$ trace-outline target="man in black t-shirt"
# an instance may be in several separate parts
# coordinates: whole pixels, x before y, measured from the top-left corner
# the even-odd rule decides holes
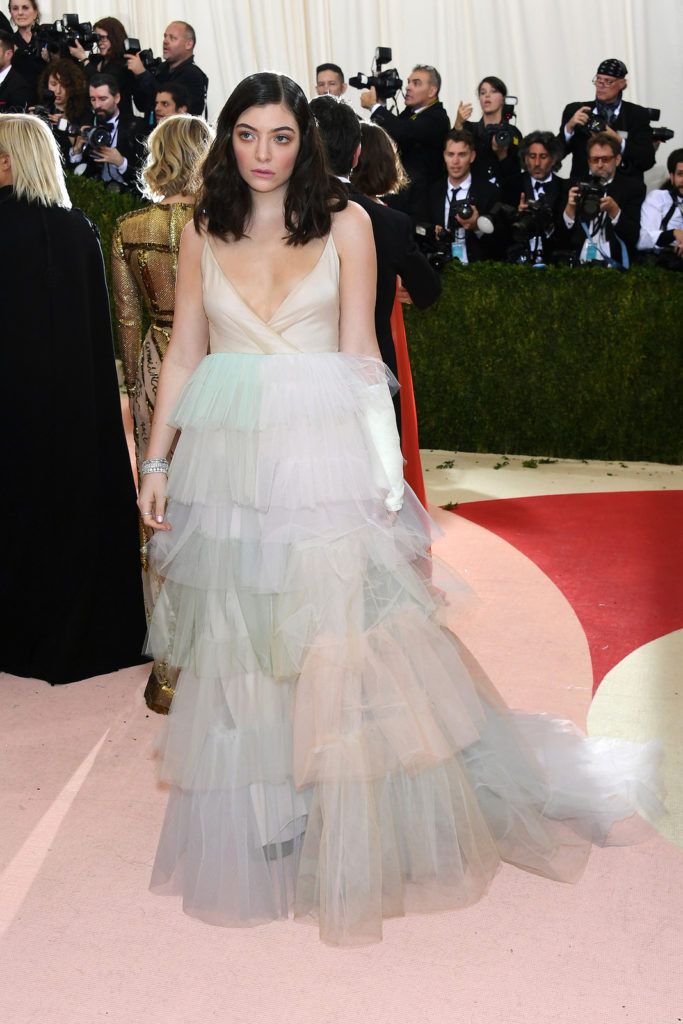
[[[207,116],[206,100],[208,85],[208,77],[194,62],[194,50],[196,43],[196,34],[191,25],[183,21],[173,21],[165,30],[163,40],[163,55],[165,59],[159,68],[153,73],[145,68],[138,54],[127,54],[126,58],[129,68],[135,76],[135,84],[133,95],[136,106],[147,115],[154,110],[156,93],[161,86],[172,82],[180,84],[186,89],[189,98],[188,109],[190,114]]]

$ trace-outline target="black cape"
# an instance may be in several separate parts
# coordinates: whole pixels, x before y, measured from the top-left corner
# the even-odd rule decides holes
[[[0,307],[3,318],[0,346],[0,452],[4,492],[0,507],[0,670],[63,684],[148,660],[141,655],[146,630],[139,553],[140,544],[133,477],[124,433],[114,359],[108,298],[101,250],[94,228],[81,212],[17,201],[11,188],[0,188]]]

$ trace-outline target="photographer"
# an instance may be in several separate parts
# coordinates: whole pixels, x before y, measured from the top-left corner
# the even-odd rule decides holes
[[[89,126],[84,126],[68,155],[71,166],[80,165],[75,173],[100,179],[109,191],[133,191],[137,189],[137,175],[144,153],[144,124],[138,119],[125,117],[119,110],[120,95],[116,78],[104,74],[93,77],[89,89],[90,102],[95,118],[95,128],[105,139],[89,141]]]
[[[41,116],[49,122],[67,168],[69,151],[75,140],[80,126],[88,119],[90,112],[87,79],[79,65],[69,58],[61,58],[47,64],[39,80],[38,89],[41,106],[33,107],[33,112]]]
[[[478,84],[477,93],[483,115],[478,122],[469,121],[473,109],[470,103],[460,102],[454,126],[456,130],[464,129],[473,136],[478,158],[478,172],[486,177],[492,183],[502,185],[503,181],[519,173],[520,169],[519,147],[523,138],[518,128],[509,122],[515,107],[506,103],[508,94],[507,85],[497,76],[487,76]]]
[[[194,62],[194,50],[196,43],[196,35],[192,26],[183,21],[173,21],[165,30],[163,40],[163,51],[164,61],[154,73],[146,68],[138,53],[127,53],[126,58],[129,70],[135,75],[134,100],[137,107],[148,116],[154,110],[156,90],[162,85],[173,83],[182,84],[187,91],[189,99],[189,112],[194,115],[207,116],[206,100],[208,85],[208,77]]]
[[[667,162],[669,181],[664,187],[650,191],[647,195],[641,208],[640,233],[637,250],[656,253],[656,263],[669,269],[683,270],[683,147],[670,152]]]
[[[551,131],[533,131],[525,137],[520,148],[520,157],[526,169],[517,176],[505,180],[502,189],[504,203],[514,206],[521,217],[521,226],[524,237],[524,247],[538,263],[550,256],[554,250],[564,244],[566,231],[563,219],[563,212],[567,204],[569,181],[553,173],[553,168],[560,158],[561,153],[557,139]],[[508,253],[509,257],[515,255],[515,249],[519,252],[520,238],[509,240],[513,247]],[[539,216],[533,219],[529,211],[537,211]]]
[[[97,74],[105,73],[116,78],[121,96],[120,108],[126,117],[133,116],[132,97],[135,80],[133,74],[129,71],[125,58],[124,43],[128,34],[123,24],[115,17],[106,17],[93,24],[93,34],[96,38],[98,53],[88,54],[79,41],[69,47],[69,52],[74,59],[80,62],[89,82]]]
[[[425,198],[421,211],[421,219],[430,224],[436,225],[436,233],[443,241],[451,243],[453,256],[465,264],[487,259],[497,259],[499,254],[499,244],[495,236],[495,225],[486,215],[500,199],[500,189],[483,177],[473,178],[472,167],[477,157],[474,139],[468,131],[454,129],[448,132],[442,157],[447,173],[446,179],[436,183]]]
[[[621,161],[620,145],[613,134],[599,133],[589,139],[587,147],[587,161],[590,179],[570,188],[563,218],[569,234],[570,245],[580,263],[595,263],[627,269],[633,257],[640,230],[640,210],[645,192],[645,185],[633,177],[616,175]]]
[[[21,112],[25,110],[29,102],[30,92],[28,85],[12,66],[15,49],[15,44],[12,34],[5,31],[0,31],[0,114],[11,112]]]
[[[599,64],[594,80],[595,100],[567,104],[562,115],[559,139],[565,155],[571,152],[572,158],[570,177],[571,181],[584,180],[588,172],[586,157],[586,141],[597,133],[607,133],[618,143],[621,160],[619,167],[619,177],[627,175],[641,182],[645,171],[655,164],[655,155],[648,109],[622,99],[627,85],[627,67],[619,59],[606,59]]]
[[[158,124],[166,118],[175,114],[188,113],[189,98],[186,89],[179,83],[169,83],[157,88],[155,96],[155,105],[154,109],[155,121]]]
[[[316,68],[316,91],[317,95],[333,95],[339,97],[343,95],[347,89],[343,71],[339,65],[332,63],[323,63]]]
[[[10,0],[8,7],[11,20],[16,27],[14,34],[15,54],[13,61],[13,67],[26,83],[29,90],[29,104],[37,103],[37,84],[46,62],[47,54],[43,52],[37,36],[40,19],[40,10],[36,0]]]
[[[442,156],[444,141],[450,125],[449,117],[439,99],[441,77],[436,69],[428,65],[416,65],[407,80],[405,97],[406,107],[398,116],[386,110],[385,100],[378,100],[376,88],[372,87],[361,92],[361,105],[370,111],[371,120],[384,128],[397,144],[402,163],[412,184],[398,195],[387,199],[389,205],[414,215],[432,184],[438,179],[442,171]]]

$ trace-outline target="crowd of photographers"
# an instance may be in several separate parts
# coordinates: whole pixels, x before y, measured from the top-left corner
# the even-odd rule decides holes
[[[476,88],[482,116],[474,120],[472,104],[460,102],[453,122],[440,100],[441,78],[437,69],[424,63],[413,68],[405,82],[405,108],[398,112],[395,101],[404,84],[391,62],[391,50],[379,47],[370,76],[345,77],[340,66],[328,62],[317,67],[316,92],[341,97],[349,85],[361,90],[359,103],[393,140],[405,170],[407,185],[384,201],[411,216],[421,247],[435,267],[455,258],[464,264],[482,260],[509,260],[543,268],[548,262],[628,268],[637,258],[683,270],[683,149],[673,150],[667,161],[668,178],[646,197],[643,173],[655,165],[657,145],[674,137],[670,129],[651,126],[660,113],[624,100],[628,70],[620,59],[604,59],[596,69],[594,98],[566,105],[558,132],[535,130],[524,137],[514,122],[516,101],[498,76],[485,76]],[[195,31],[186,21],[174,21],[164,30],[161,58],[141,46],[118,19],[108,16],[90,25],[73,13],[52,24],[42,24],[37,0],[9,0],[11,23],[0,14],[0,112],[32,110],[50,122],[69,170],[97,179],[112,191],[135,190],[147,136],[156,123],[175,112],[207,116],[207,75],[194,63]],[[557,174],[571,157],[569,176]]]

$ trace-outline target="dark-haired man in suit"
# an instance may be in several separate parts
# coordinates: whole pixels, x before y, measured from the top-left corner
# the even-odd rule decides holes
[[[504,202],[517,208],[520,213],[529,208],[529,204],[538,202],[552,209],[552,221],[542,233],[529,238],[528,245],[530,252],[539,258],[547,258],[553,250],[564,246],[566,232],[563,219],[563,213],[567,203],[569,181],[554,174],[553,168],[562,156],[556,136],[550,131],[534,131],[525,136],[519,153],[526,170],[505,181],[502,188]]]
[[[454,247],[453,254],[463,263],[470,263],[486,259],[498,259],[500,244],[497,235],[495,222],[486,216],[500,199],[500,189],[482,176],[477,178],[473,173],[473,165],[477,156],[474,137],[464,129],[453,129],[447,133],[443,157],[447,176],[431,187],[421,208],[421,219],[448,232]],[[471,214],[465,218],[459,211],[458,204],[465,199],[472,208]]]
[[[90,103],[97,123],[109,125],[111,136],[110,144],[96,147],[89,147],[84,156],[85,137],[82,133],[76,139],[69,153],[69,161],[76,174],[99,179],[109,191],[135,191],[138,186],[137,176],[144,154],[144,143],[145,127],[143,122],[136,118],[126,118],[119,108],[120,92],[117,80],[112,75],[98,74],[91,79],[89,87]]]
[[[13,35],[5,31],[0,31],[0,113],[22,112],[26,109],[30,99],[30,89],[28,85],[13,67],[12,62],[15,50],[15,45]]]
[[[645,194],[645,185],[633,177],[616,174],[621,161],[620,145],[612,134],[598,133],[587,144],[587,161],[590,174],[601,180],[603,193],[598,209],[593,216],[585,215],[577,205],[579,189],[576,185],[570,188],[563,217],[569,235],[570,245],[581,263],[599,263],[627,268],[633,258],[640,233],[640,210]]]
[[[330,168],[347,186],[351,199],[366,210],[371,220],[377,256],[377,290],[375,310],[375,329],[382,359],[396,376],[397,370],[396,356],[390,322],[398,276],[413,303],[420,309],[426,308],[436,301],[441,291],[441,282],[438,274],[429,264],[415,244],[412,223],[408,216],[374,201],[355,190],[350,180],[351,171],[359,159],[361,144],[360,123],[352,108],[331,96],[321,96],[311,101],[310,106],[317,122],[326,151]],[[394,402],[400,427],[398,401]]]
[[[593,80],[595,87],[595,100],[569,103],[563,111],[558,139],[563,148],[565,155],[571,152],[572,160],[570,179],[574,182],[584,180],[588,172],[586,145],[588,139],[598,131],[604,131],[618,142],[620,149],[619,177],[626,175],[643,182],[643,173],[655,164],[655,153],[650,126],[648,109],[622,99],[627,85],[627,67],[621,60],[611,58],[602,61]],[[594,125],[596,118],[604,127],[599,124]]]

